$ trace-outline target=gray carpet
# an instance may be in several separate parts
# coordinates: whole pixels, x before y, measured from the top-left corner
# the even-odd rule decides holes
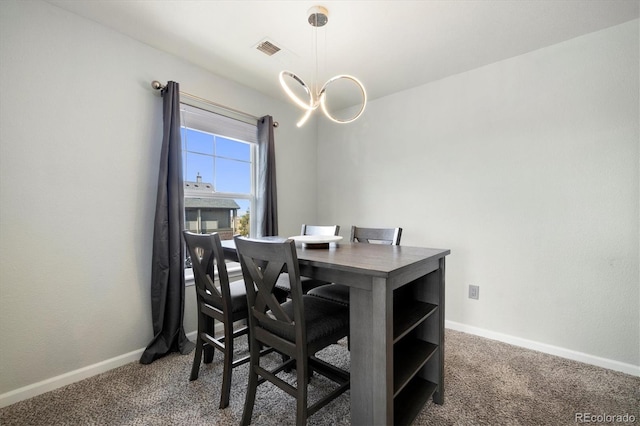
[[[594,415],[630,415],[635,417],[633,424],[640,424],[640,378],[548,355],[455,331],[446,330],[445,404],[441,406],[428,402],[414,423],[418,425],[575,425],[575,413],[590,413]],[[237,368],[234,372],[230,407],[218,410],[220,385],[221,359],[218,352],[213,363],[202,366],[199,379],[193,382],[188,381],[193,355],[172,354],[149,365],[133,363],[4,408],[0,410],[0,425],[238,425],[242,414],[248,365]],[[295,423],[293,398],[271,385],[266,384],[259,387],[253,419],[255,425],[289,425]],[[348,391],[309,419],[309,425],[350,425]],[[323,351],[320,356],[348,369],[349,355],[344,341]],[[312,400],[331,384],[316,375],[310,386],[310,396]],[[243,338],[238,343],[246,344]]]

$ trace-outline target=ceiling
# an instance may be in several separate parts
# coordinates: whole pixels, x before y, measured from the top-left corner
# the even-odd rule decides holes
[[[337,74],[352,74],[364,83],[371,100],[512,57],[638,18],[640,0],[485,0],[297,1],[131,0],[46,0],[50,3],[102,24],[147,44],[198,65],[216,74],[277,98],[286,99],[278,81],[278,73],[284,69],[292,71],[308,83],[320,83]],[[307,20],[307,10],[316,4],[326,7],[329,12],[329,23],[315,34]],[[273,56],[267,56],[255,48],[266,39],[283,49]],[[182,87],[188,87],[188,82],[181,82]]]

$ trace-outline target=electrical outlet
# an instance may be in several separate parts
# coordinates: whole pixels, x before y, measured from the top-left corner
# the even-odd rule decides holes
[[[479,286],[475,285],[469,285],[469,298],[472,299],[478,300],[479,298]]]

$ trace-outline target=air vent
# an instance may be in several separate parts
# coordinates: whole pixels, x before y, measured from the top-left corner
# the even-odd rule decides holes
[[[267,40],[260,42],[256,47],[257,49],[258,50],[264,53],[270,57],[282,49],[271,42]]]

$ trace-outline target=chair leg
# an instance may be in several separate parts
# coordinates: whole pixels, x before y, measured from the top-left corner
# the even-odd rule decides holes
[[[205,364],[211,363],[213,361],[215,352],[215,348],[210,345],[204,346],[204,360]],[[215,319],[208,317],[204,320],[206,323],[206,327],[207,333],[211,336],[215,336]]]
[[[233,324],[225,324],[224,331],[225,337],[224,348],[223,384],[222,382],[220,405],[220,409],[226,408],[229,404],[232,373],[233,351],[234,346],[233,329]]]
[[[258,343],[254,341],[250,348],[251,351],[250,358],[251,356],[249,368],[248,383],[246,391],[245,403],[241,423],[241,425],[245,426],[250,425],[255,401],[256,392],[258,384],[258,375],[253,367],[259,364],[260,353],[257,347]]]
[[[199,374],[199,370],[201,362],[203,349],[203,341],[200,337],[198,332],[198,335],[194,357],[191,373],[189,380],[193,381],[197,379]]]
[[[306,425],[307,419],[307,391],[309,374],[307,362],[300,362],[303,360],[296,360],[297,386],[297,396],[296,425]]]
[[[286,367],[283,371],[287,373],[292,373],[290,372],[297,368],[297,360],[296,363],[295,363],[291,366]],[[307,369],[308,378],[308,382],[310,383],[312,379],[313,375],[313,370],[310,368]],[[290,359],[290,357],[286,355],[282,355],[282,363],[284,363]]]
[[[290,358],[289,356],[282,354],[281,358],[283,363],[287,362]],[[283,370],[287,373],[290,373],[293,369],[293,367],[289,366],[288,366]]]

